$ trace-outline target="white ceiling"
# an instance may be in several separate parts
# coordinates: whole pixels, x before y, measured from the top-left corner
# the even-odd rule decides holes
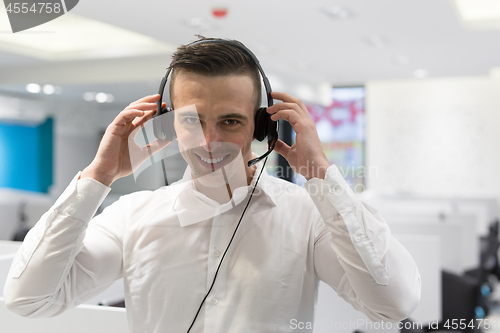
[[[204,0],[164,1],[141,0],[137,2],[86,0],[79,2],[72,12],[90,18],[143,34],[173,45],[185,44],[195,39],[195,34],[200,33],[208,37],[234,38],[240,40],[256,53],[276,90],[286,90],[293,93],[303,84],[315,88],[321,84],[336,85],[362,84],[368,80],[411,79],[416,69],[425,69],[431,77],[468,76],[488,75],[491,68],[500,66],[500,30],[469,30],[464,28],[452,0],[311,0],[307,1],[261,0],[208,1]],[[103,91],[115,94],[119,102],[130,101],[147,93],[154,93],[169,61],[168,54],[123,59],[85,60],[52,63],[0,52],[0,91],[22,92],[26,83],[33,82],[60,84],[64,92],[76,98],[86,91]],[[323,8],[337,5],[347,8],[354,16],[345,20],[333,20],[323,12]],[[184,24],[190,18],[204,18],[213,28],[208,30],[199,30]],[[214,5],[228,7],[228,16],[217,20],[210,14]],[[386,42],[386,46],[378,48],[367,43],[367,39],[374,34],[382,37]],[[103,38],[97,34],[94,38]]]

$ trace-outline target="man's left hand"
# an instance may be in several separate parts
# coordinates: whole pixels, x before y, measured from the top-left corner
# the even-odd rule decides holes
[[[276,92],[272,92],[271,95],[274,99],[284,101],[267,108],[267,112],[272,114],[271,119],[275,121],[283,119],[291,124],[296,133],[296,141],[291,147],[279,139],[274,150],[284,157],[288,162],[294,171],[302,175],[308,180],[312,178],[319,178],[324,179],[326,170],[330,165],[321,145],[314,121],[312,120],[306,107],[300,99],[286,93]]]

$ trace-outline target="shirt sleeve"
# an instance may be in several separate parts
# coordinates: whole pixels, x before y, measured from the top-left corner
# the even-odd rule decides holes
[[[4,290],[4,297],[6,305],[10,310],[22,316],[43,317],[58,315],[67,309],[72,308],[96,296],[122,276],[122,253],[121,241],[114,227],[115,220],[121,218],[122,211],[117,204],[107,208],[97,217],[110,220],[99,224],[101,227],[88,228],[89,222],[108,193],[110,188],[90,178],[79,179],[79,172],[54,205],[40,219],[27,235],[12,264]]]
[[[391,235],[389,227],[381,215],[373,208],[363,203],[351,189],[340,173],[336,166],[332,165],[328,169],[324,180],[316,178],[311,179],[304,184],[323,219],[316,224],[314,259],[315,269],[319,278],[334,288],[339,295],[374,321],[399,321],[408,317],[415,309],[419,301],[421,284],[418,269],[412,257],[400,243]],[[339,275],[339,269],[343,271]]]

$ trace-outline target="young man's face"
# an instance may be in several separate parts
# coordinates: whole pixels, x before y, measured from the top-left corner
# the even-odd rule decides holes
[[[225,181],[221,177],[221,168],[224,167],[225,177],[230,178],[237,172],[246,172],[247,176],[251,173],[246,163],[252,158],[250,145],[253,139],[254,125],[255,92],[250,76],[244,75],[236,75],[211,77],[183,71],[176,74],[173,89],[173,103],[176,111],[174,124],[181,153],[191,168],[193,176],[206,186],[213,187],[223,186]]]

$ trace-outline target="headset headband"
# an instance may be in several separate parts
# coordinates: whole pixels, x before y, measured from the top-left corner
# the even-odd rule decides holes
[[[267,105],[269,107],[273,105],[273,99],[271,95],[272,90],[269,81],[262,68],[259,61],[252,51],[247,48],[241,43],[235,42],[229,40],[217,39],[209,39],[205,40],[197,41],[187,45],[189,47],[196,45],[204,44],[209,43],[217,43],[229,45],[233,46],[239,49],[247,55],[252,58],[260,73],[263,79],[264,87],[266,91]],[[157,103],[157,114],[162,114],[163,93],[170,74],[172,70],[171,64],[168,68],[166,73],[160,84],[158,94],[160,94],[160,99]]]
[[[262,68],[259,61],[252,51],[251,51],[241,43],[233,41],[221,39],[206,39],[204,40],[196,41],[186,46],[188,47],[209,43],[216,43],[230,45],[237,48],[247,55],[251,58],[261,74],[266,92],[267,103],[267,107],[271,107],[273,104],[273,99],[271,95],[272,90],[269,81]],[[268,138],[268,151],[263,155],[249,161],[248,164],[249,167],[257,163],[268,156],[275,148],[278,138],[278,122],[270,120],[270,115],[264,110],[265,115],[273,125],[266,125],[265,131]],[[158,93],[160,97],[159,101],[157,101],[157,111],[154,117],[160,116],[172,110],[170,108],[162,109],[164,90],[170,74],[172,70],[171,63],[161,81]],[[167,180],[165,184],[168,184]]]

